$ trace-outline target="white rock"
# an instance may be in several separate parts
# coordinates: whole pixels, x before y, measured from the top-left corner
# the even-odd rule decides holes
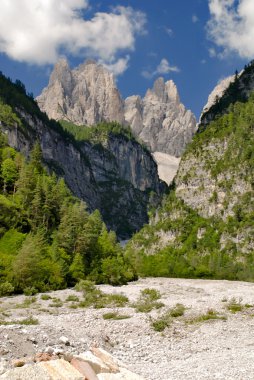
[[[64,336],[62,336],[59,338],[59,342],[66,345],[70,345],[70,342],[68,338]]]

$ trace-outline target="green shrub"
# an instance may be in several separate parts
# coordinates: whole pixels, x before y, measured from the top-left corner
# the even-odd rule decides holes
[[[237,302],[236,298],[233,297],[226,306],[227,310],[228,310],[233,313],[239,312],[243,310],[244,309],[244,305],[241,303],[241,299],[240,298]]]
[[[103,314],[103,319],[107,320],[111,319],[116,320],[121,320],[130,318],[130,316],[128,315],[121,315],[115,312],[111,312]]]
[[[171,309],[170,308],[170,313],[171,317],[176,318],[184,315],[185,308],[186,307],[182,304],[177,303],[175,307]]]
[[[42,294],[41,297],[42,300],[49,300],[53,298],[49,295],[47,294]]]
[[[25,289],[23,291],[26,296],[32,296],[38,293],[38,289],[36,289],[36,288],[32,286],[30,287],[23,288]]]
[[[5,282],[1,284],[0,285],[0,297],[9,295],[14,292],[14,288],[12,284],[6,281],[7,282]]]
[[[137,312],[142,312],[147,313],[151,311],[153,309],[158,309],[164,306],[165,305],[161,302],[157,302],[157,301],[161,296],[160,292],[155,289],[151,289],[147,288],[140,292],[140,295],[136,303],[133,304],[133,305]]]
[[[219,315],[218,312],[217,312],[212,309],[208,309],[207,313],[196,317],[188,321],[187,322],[191,324],[203,322],[210,320],[225,320],[227,319],[226,316],[222,315]]]
[[[79,301],[79,297],[75,295],[69,295],[66,299],[65,301],[68,302],[78,302]]]

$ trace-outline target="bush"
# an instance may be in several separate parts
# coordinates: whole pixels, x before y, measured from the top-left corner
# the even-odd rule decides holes
[[[130,316],[128,315],[121,315],[115,312],[111,312],[103,314],[103,319],[106,320],[112,319],[115,320],[121,320],[130,318]]]
[[[237,302],[236,298],[232,298],[227,305],[226,308],[233,313],[235,313],[243,310],[244,307],[242,303],[241,304],[241,300],[240,298]]]
[[[34,287],[30,286],[32,287],[28,287],[24,288],[24,289],[23,291],[26,296],[32,296],[38,293],[38,290]]]
[[[165,305],[161,302],[157,302],[157,301],[161,296],[160,292],[155,289],[151,289],[147,288],[143,290],[142,290],[138,299],[137,302],[133,305],[137,312],[145,312],[145,313],[149,312],[153,309],[158,309],[164,306]]]
[[[5,283],[0,284],[0,294],[1,298],[2,296],[6,296],[14,292],[14,288],[12,284],[8,282],[3,282]]]

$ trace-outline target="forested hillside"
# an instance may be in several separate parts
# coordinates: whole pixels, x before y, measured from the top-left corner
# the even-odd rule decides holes
[[[74,285],[78,280],[86,278],[100,283],[105,282],[118,285],[134,278],[134,272],[129,264],[124,258],[121,248],[117,242],[115,232],[108,232],[101,218],[99,211],[88,213],[85,203],[72,196],[63,179],[58,179],[54,174],[49,175],[42,165],[42,155],[39,144],[35,144],[28,162],[23,155],[7,145],[5,136],[0,132],[0,295],[23,291],[29,294],[38,291],[44,291]],[[0,107],[1,122],[15,127],[18,123],[21,127],[22,122],[9,106],[1,102]]]

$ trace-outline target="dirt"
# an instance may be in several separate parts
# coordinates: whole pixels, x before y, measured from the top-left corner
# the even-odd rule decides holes
[[[20,321],[30,316],[38,320],[39,325],[24,325],[16,324],[0,325],[0,374],[12,366],[12,360],[52,349],[56,352],[66,352],[77,354],[85,351],[92,345],[98,345],[104,348],[127,365],[130,370],[141,375],[146,379],[168,380],[209,379],[231,379],[243,380],[254,379],[254,284],[241,282],[177,279],[153,278],[140,280],[122,287],[100,286],[101,290],[108,293],[121,293],[126,295],[130,301],[128,306],[114,309],[70,308],[71,303],[65,300],[70,295],[75,295],[82,299],[82,293],[69,289],[47,293],[52,298],[59,298],[63,304],[53,308],[52,299],[42,300],[40,293],[28,307],[24,307],[24,301],[30,298],[22,296],[0,298],[0,320],[6,322]],[[162,296],[160,300],[165,306],[147,313],[136,312],[131,304],[138,299],[141,289],[152,288],[159,290]],[[185,305],[185,315],[173,319],[171,324],[164,331],[155,332],[151,324],[151,319],[157,318],[178,303]],[[130,318],[119,320],[103,320],[103,314],[113,311]],[[225,319],[198,321],[198,317],[212,310],[215,315]],[[241,310],[234,313],[227,309],[233,298]]]

